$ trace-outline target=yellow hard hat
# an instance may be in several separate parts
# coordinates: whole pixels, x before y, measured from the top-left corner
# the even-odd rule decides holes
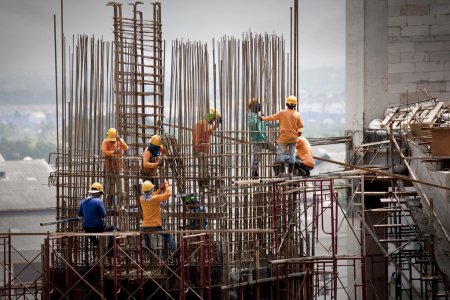
[[[156,146],[161,146],[162,144],[162,138],[158,135],[153,135],[150,139],[150,144]]]
[[[298,101],[297,102],[297,97],[296,97],[292,95],[290,96],[286,99],[286,104],[293,106],[297,105]]]
[[[248,100],[248,107],[251,108],[255,103],[259,103],[259,102],[257,98],[252,98]]]
[[[152,182],[148,181],[144,181],[142,185],[141,192],[142,190],[142,194],[143,193],[147,192],[153,189],[154,188],[154,184]]]
[[[100,192],[103,194],[104,193],[103,189],[103,185],[100,183],[96,182],[92,184],[89,191],[88,192],[92,194],[94,194]]]
[[[211,108],[210,110],[210,114],[216,115],[215,116],[216,121],[217,119],[221,118],[221,114],[219,110],[214,108]]]
[[[110,128],[107,133],[107,139],[110,141],[116,141],[117,134],[117,130],[114,128]]]

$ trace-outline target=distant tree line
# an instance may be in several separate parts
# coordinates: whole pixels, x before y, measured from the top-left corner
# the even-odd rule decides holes
[[[34,159],[44,159],[48,160],[49,154],[56,151],[55,125],[48,123],[36,125],[34,128],[29,128],[26,130],[23,128],[9,124],[0,124],[0,153],[5,160],[21,160],[26,157],[30,157]]]
[[[3,156],[5,160],[21,160],[26,157],[30,157],[34,159],[44,159],[48,160],[49,154],[56,151],[56,144],[51,142],[38,141],[33,143],[29,140],[25,139],[17,140],[9,140],[5,138],[1,138],[0,145],[0,154]]]

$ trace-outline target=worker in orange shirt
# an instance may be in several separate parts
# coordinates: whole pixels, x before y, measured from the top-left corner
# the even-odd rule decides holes
[[[145,181],[142,185],[142,194],[140,197],[140,202],[142,209],[143,215],[142,228],[145,246],[151,249],[151,234],[148,233],[157,231],[160,232],[165,230],[162,225],[161,207],[160,204],[170,198],[172,194],[171,188],[167,180],[164,180],[164,182],[158,190],[153,193],[154,184],[149,181]],[[170,233],[159,233],[164,239],[172,253],[176,252],[176,246]]]
[[[302,135],[303,131],[303,128],[298,130],[298,136],[296,146],[297,153],[296,158],[295,169],[297,170],[297,174],[301,176],[310,176],[310,172],[315,166],[315,162],[309,141]]]
[[[221,114],[219,110],[212,107],[207,115],[195,124],[193,135],[194,151],[194,157],[196,158],[199,169],[199,186],[204,187],[208,185],[209,181],[209,169],[211,168],[211,164],[209,159],[210,147],[210,139],[212,134],[218,127],[221,122]]]
[[[148,146],[143,152],[141,173],[143,180],[148,180],[157,186],[159,186],[158,178],[159,174],[158,168],[162,165],[164,159],[162,154],[165,154],[165,150],[163,146],[162,138],[158,135],[153,135],[150,139]]]
[[[117,192],[122,192],[123,185],[122,180],[117,180],[120,174],[123,170],[123,162],[121,159],[123,155],[123,151],[128,151],[128,146],[123,139],[118,136],[116,128],[110,128],[107,133],[107,138],[103,141],[102,146],[102,155],[105,161],[104,163],[105,181],[106,194],[108,195],[108,200],[112,202],[113,196],[115,194],[116,184],[117,181],[120,185]]]
[[[289,96],[285,102],[287,109],[279,111],[279,112],[271,116],[261,117],[261,121],[274,121],[278,120],[280,123],[280,134],[278,142],[277,151],[274,168],[277,176],[285,173],[285,157],[286,153],[289,153],[289,175],[292,175],[294,170],[297,135],[298,129],[303,128],[304,126],[299,112],[295,111],[295,108],[298,102],[296,96]]]

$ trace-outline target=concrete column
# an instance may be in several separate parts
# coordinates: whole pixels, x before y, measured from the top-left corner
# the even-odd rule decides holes
[[[363,133],[373,119],[383,118],[385,108],[388,102],[387,95],[388,54],[388,0],[346,0],[346,19],[346,128],[353,136],[355,146],[361,144],[363,140]],[[370,246],[365,254],[368,262],[366,276],[367,299],[385,299],[386,275],[385,263],[382,252],[370,236],[364,236],[365,243]],[[348,240],[348,251],[360,256],[361,251],[355,241]],[[351,273],[348,278],[352,278]]]
[[[365,0],[347,0],[346,37],[346,129],[354,134],[354,144],[360,144],[362,140],[362,134],[363,128],[366,128],[373,119],[383,117],[384,110],[387,104],[387,65],[388,59],[387,52],[388,38],[387,29],[388,5],[387,0],[379,0],[375,1]]]
[[[354,135],[354,144],[360,144],[362,140],[363,121],[364,111],[364,74],[364,41],[365,37],[364,22],[364,0],[347,0],[346,3],[346,87],[346,129]]]

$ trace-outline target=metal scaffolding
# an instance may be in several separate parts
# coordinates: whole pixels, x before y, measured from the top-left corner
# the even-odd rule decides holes
[[[137,1],[132,6],[132,18],[125,17],[120,3],[110,2],[113,12],[114,42],[110,43],[83,36],[74,37],[67,56],[62,48],[62,102],[57,101],[58,118],[61,122],[61,134],[57,148],[55,168],[48,181],[57,189],[57,232],[44,235],[41,254],[43,267],[37,280],[31,283],[18,283],[11,267],[14,233],[1,234],[3,276],[0,296],[7,299],[84,299],[89,297],[103,299],[216,299],[366,299],[368,290],[376,293],[376,283],[367,281],[366,275],[379,258],[385,267],[388,258],[400,277],[397,287],[425,298],[431,295],[437,298],[439,281],[428,256],[422,258],[426,246],[419,237],[420,230],[412,225],[411,206],[417,195],[393,188],[385,193],[381,207],[367,207],[367,200],[376,191],[364,189],[366,180],[380,180],[368,169],[307,178],[297,177],[276,178],[273,171],[273,150],[254,152],[247,123],[248,99],[259,98],[265,115],[280,111],[288,94],[298,94],[298,0],[291,15],[292,33],[288,52],[284,38],[271,34],[244,33],[241,38],[224,37],[211,43],[174,41],[171,48],[169,100],[165,101],[164,47],[161,28],[161,2],[151,4],[151,22],[144,18],[144,7]],[[163,204],[163,223],[179,247],[177,252],[171,254],[156,231],[150,247],[144,247],[140,230],[142,214],[139,202],[142,154],[153,134],[162,135],[167,154],[157,179],[171,179],[174,195]],[[114,189],[107,190],[103,200],[107,209],[106,223],[116,226],[120,231],[100,233],[85,233],[76,218],[80,200],[84,198],[88,186],[95,181],[113,183]],[[222,122],[211,138],[208,175],[201,175],[200,166],[193,150],[193,130],[195,125],[213,107],[222,111]],[[123,167],[115,173],[105,172],[101,146],[106,130],[114,126],[130,148],[119,160]],[[203,211],[192,211],[182,200],[188,194],[195,195]],[[252,158],[259,155],[259,178],[251,179]],[[315,143],[349,142],[348,138],[329,138]],[[385,252],[372,255],[366,251],[374,243]],[[350,237],[358,251],[350,251],[342,240]],[[267,130],[269,140],[272,144],[277,138],[277,130]],[[94,235],[101,239],[97,248],[88,239]],[[105,248],[108,239],[113,239],[113,248]],[[188,228],[193,221],[201,225],[197,228]]]

